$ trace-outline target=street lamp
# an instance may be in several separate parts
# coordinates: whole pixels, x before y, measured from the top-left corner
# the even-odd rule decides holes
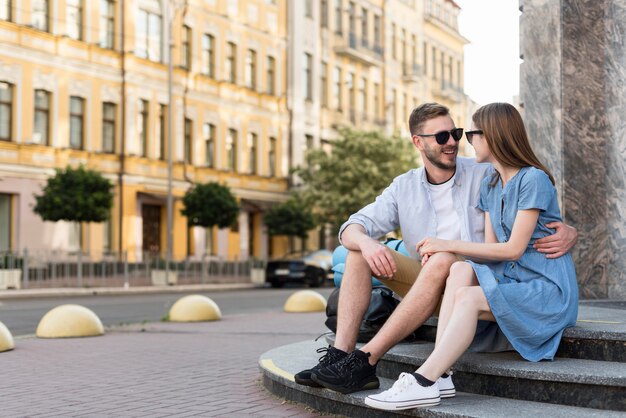
[[[167,22],[167,44],[168,80],[168,103],[167,126],[167,155],[167,170],[168,174],[167,187],[166,220],[166,283],[169,283],[170,265],[172,258],[173,238],[172,234],[173,224],[173,210],[172,177],[173,166],[172,155],[172,148],[173,138],[172,131],[173,109],[173,62],[172,64],[173,39],[172,35],[173,29],[173,23],[176,12],[184,6],[184,1],[169,0],[162,3],[164,11],[164,21]]]

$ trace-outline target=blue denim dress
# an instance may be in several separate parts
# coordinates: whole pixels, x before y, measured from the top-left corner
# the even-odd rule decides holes
[[[575,325],[578,311],[578,289],[573,261],[569,253],[556,259],[549,259],[534,249],[533,245],[536,240],[555,233],[545,224],[561,220],[556,191],[545,172],[533,167],[523,167],[502,189],[501,180],[491,188],[492,175],[482,181],[478,208],[489,213],[492,225],[499,242],[505,242],[509,240],[518,209],[540,209],[538,222],[525,252],[519,260],[494,264],[481,264],[470,261],[496,320],[497,324],[481,321],[471,347],[472,351],[498,351],[508,348],[508,343],[528,361],[552,360],[558,348],[564,329]]]

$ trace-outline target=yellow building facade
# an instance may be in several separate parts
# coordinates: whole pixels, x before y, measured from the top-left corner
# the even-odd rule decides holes
[[[285,1],[187,1],[171,11],[171,26],[166,7],[171,3],[151,0],[85,2],[87,1],[11,1],[7,12],[0,12],[0,82],[5,136],[0,143],[0,194],[9,233],[4,232],[4,249],[46,249],[127,252],[130,261],[142,259],[146,252],[164,255],[166,240],[166,205],[168,166],[168,41],[171,27],[173,75],[172,91],[173,231],[173,253],[175,260],[210,253],[229,259],[267,256],[271,250],[281,254],[283,242],[277,239],[272,248],[262,225],[263,212],[272,204],[287,197],[285,76],[286,30]],[[38,193],[55,168],[81,165],[102,172],[115,186],[115,202],[110,221],[102,225],[83,225],[81,229],[63,222],[45,223],[32,212],[33,194]],[[229,186],[242,206],[238,226],[208,234],[200,228],[187,229],[180,198],[194,182],[216,181]]]
[[[0,250],[82,250],[94,253],[126,253],[131,261],[141,260],[148,254],[165,256],[169,157],[172,162],[173,228],[173,256],[177,260],[209,254],[232,260],[282,255],[289,249],[286,237],[268,237],[262,215],[271,205],[285,200],[291,183],[289,169],[303,163],[308,148],[331,147],[340,125],[365,130],[378,129],[408,137],[407,119],[413,107],[428,100],[448,105],[458,126],[467,126],[470,101],[463,92],[463,47],[467,42],[457,31],[458,6],[451,0],[181,0],[6,0],[0,2]],[[114,186],[114,207],[108,223],[77,226],[64,222],[43,222],[32,210],[34,198],[54,169],[82,165],[102,173]],[[181,198],[193,184],[214,181],[228,185],[242,205],[237,225],[227,229],[187,228]],[[312,233],[308,243],[312,247],[329,246],[331,231],[325,234]],[[172,70],[170,101],[168,70],[170,38]]]

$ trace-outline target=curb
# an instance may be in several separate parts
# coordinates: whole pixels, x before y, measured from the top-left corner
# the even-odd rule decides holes
[[[203,291],[223,291],[252,289],[266,287],[262,284],[242,283],[224,284],[219,284],[180,285],[174,286],[141,286],[125,288],[121,287],[81,288],[62,288],[40,289],[27,289],[0,291],[0,300],[15,299],[81,296],[114,295],[158,294],[167,293],[181,293]]]

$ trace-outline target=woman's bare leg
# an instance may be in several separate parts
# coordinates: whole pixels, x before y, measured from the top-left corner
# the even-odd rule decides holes
[[[470,345],[474,337],[478,319],[494,320],[484,292],[480,286],[471,286],[458,288],[455,294],[455,301],[452,314],[440,339],[439,343],[426,361],[416,372],[430,380],[436,380],[451,367]]]
[[[446,282],[445,292],[443,298],[438,319],[435,346],[437,346],[452,314],[454,305],[456,292],[460,287],[464,287],[478,285],[478,282],[474,273],[473,269],[469,263],[461,261],[457,261],[450,267],[450,274]]]

